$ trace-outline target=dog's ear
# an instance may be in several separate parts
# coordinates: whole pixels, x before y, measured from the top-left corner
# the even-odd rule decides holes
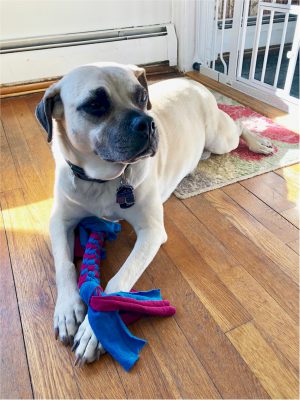
[[[147,90],[148,96],[147,108],[149,111],[152,107],[149,97],[149,94],[147,81],[146,76],[146,72],[144,68],[138,67],[134,65],[129,65],[129,66],[133,71],[140,84]]]
[[[39,122],[48,135],[47,141],[51,143],[52,137],[52,117],[56,119],[61,119],[63,115],[63,105],[60,96],[60,87],[58,82],[49,87],[46,91],[42,99],[37,106],[35,112],[36,117]]]

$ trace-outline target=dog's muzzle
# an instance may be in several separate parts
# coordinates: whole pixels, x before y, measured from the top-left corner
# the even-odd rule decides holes
[[[150,116],[138,110],[131,110],[128,112],[124,113],[119,123],[111,125],[108,131],[103,135],[104,139],[95,143],[95,153],[99,155],[104,161],[131,163],[135,162],[142,158],[153,157],[156,153],[158,146],[158,133],[154,119]]]

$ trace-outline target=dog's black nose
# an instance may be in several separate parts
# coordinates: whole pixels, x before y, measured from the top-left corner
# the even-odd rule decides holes
[[[136,116],[132,121],[131,125],[131,129],[132,133],[138,134],[140,136],[146,139],[152,134],[154,133],[156,128],[155,125],[153,118],[149,116]]]

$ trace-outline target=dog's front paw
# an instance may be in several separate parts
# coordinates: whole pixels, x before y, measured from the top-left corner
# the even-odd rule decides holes
[[[106,353],[101,344],[97,339],[93,332],[88,320],[87,314],[85,318],[80,326],[76,335],[74,339],[74,343],[72,349],[73,352],[75,350],[76,359],[75,360],[75,365],[83,366],[86,363],[90,363],[100,358],[101,354]]]
[[[72,344],[75,335],[86,314],[86,306],[82,301],[78,292],[79,291],[74,290],[74,292],[70,294],[65,293],[60,296],[59,294],[56,304],[54,316],[54,328],[56,340],[58,337],[66,345]]]

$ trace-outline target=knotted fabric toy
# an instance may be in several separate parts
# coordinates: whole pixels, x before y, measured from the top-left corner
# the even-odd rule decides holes
[[[103,290],[100,284],[100,261],[105,258],[105,244],[106,240],[114,240],[121,229],[120,224],[97,218],[98,217],[87,217],[78,224],[80,244],[79,245],[77,238],[75,242],[75,256],[83,256],[80,275],[78,285],[81,297],[88,307],[88,318],[95,335],[106,351],[115,359],[128,371],[135,363],[138,360],[140,351],[146,343],[146,341],[132,335],[126,325],[131,324],[143,316],[149,315],[160,316],[169,316],[174,314],[176,310],[167,300],[162,300],[159,289],[144,291],[118,292],[110,294],[106,294]]]

